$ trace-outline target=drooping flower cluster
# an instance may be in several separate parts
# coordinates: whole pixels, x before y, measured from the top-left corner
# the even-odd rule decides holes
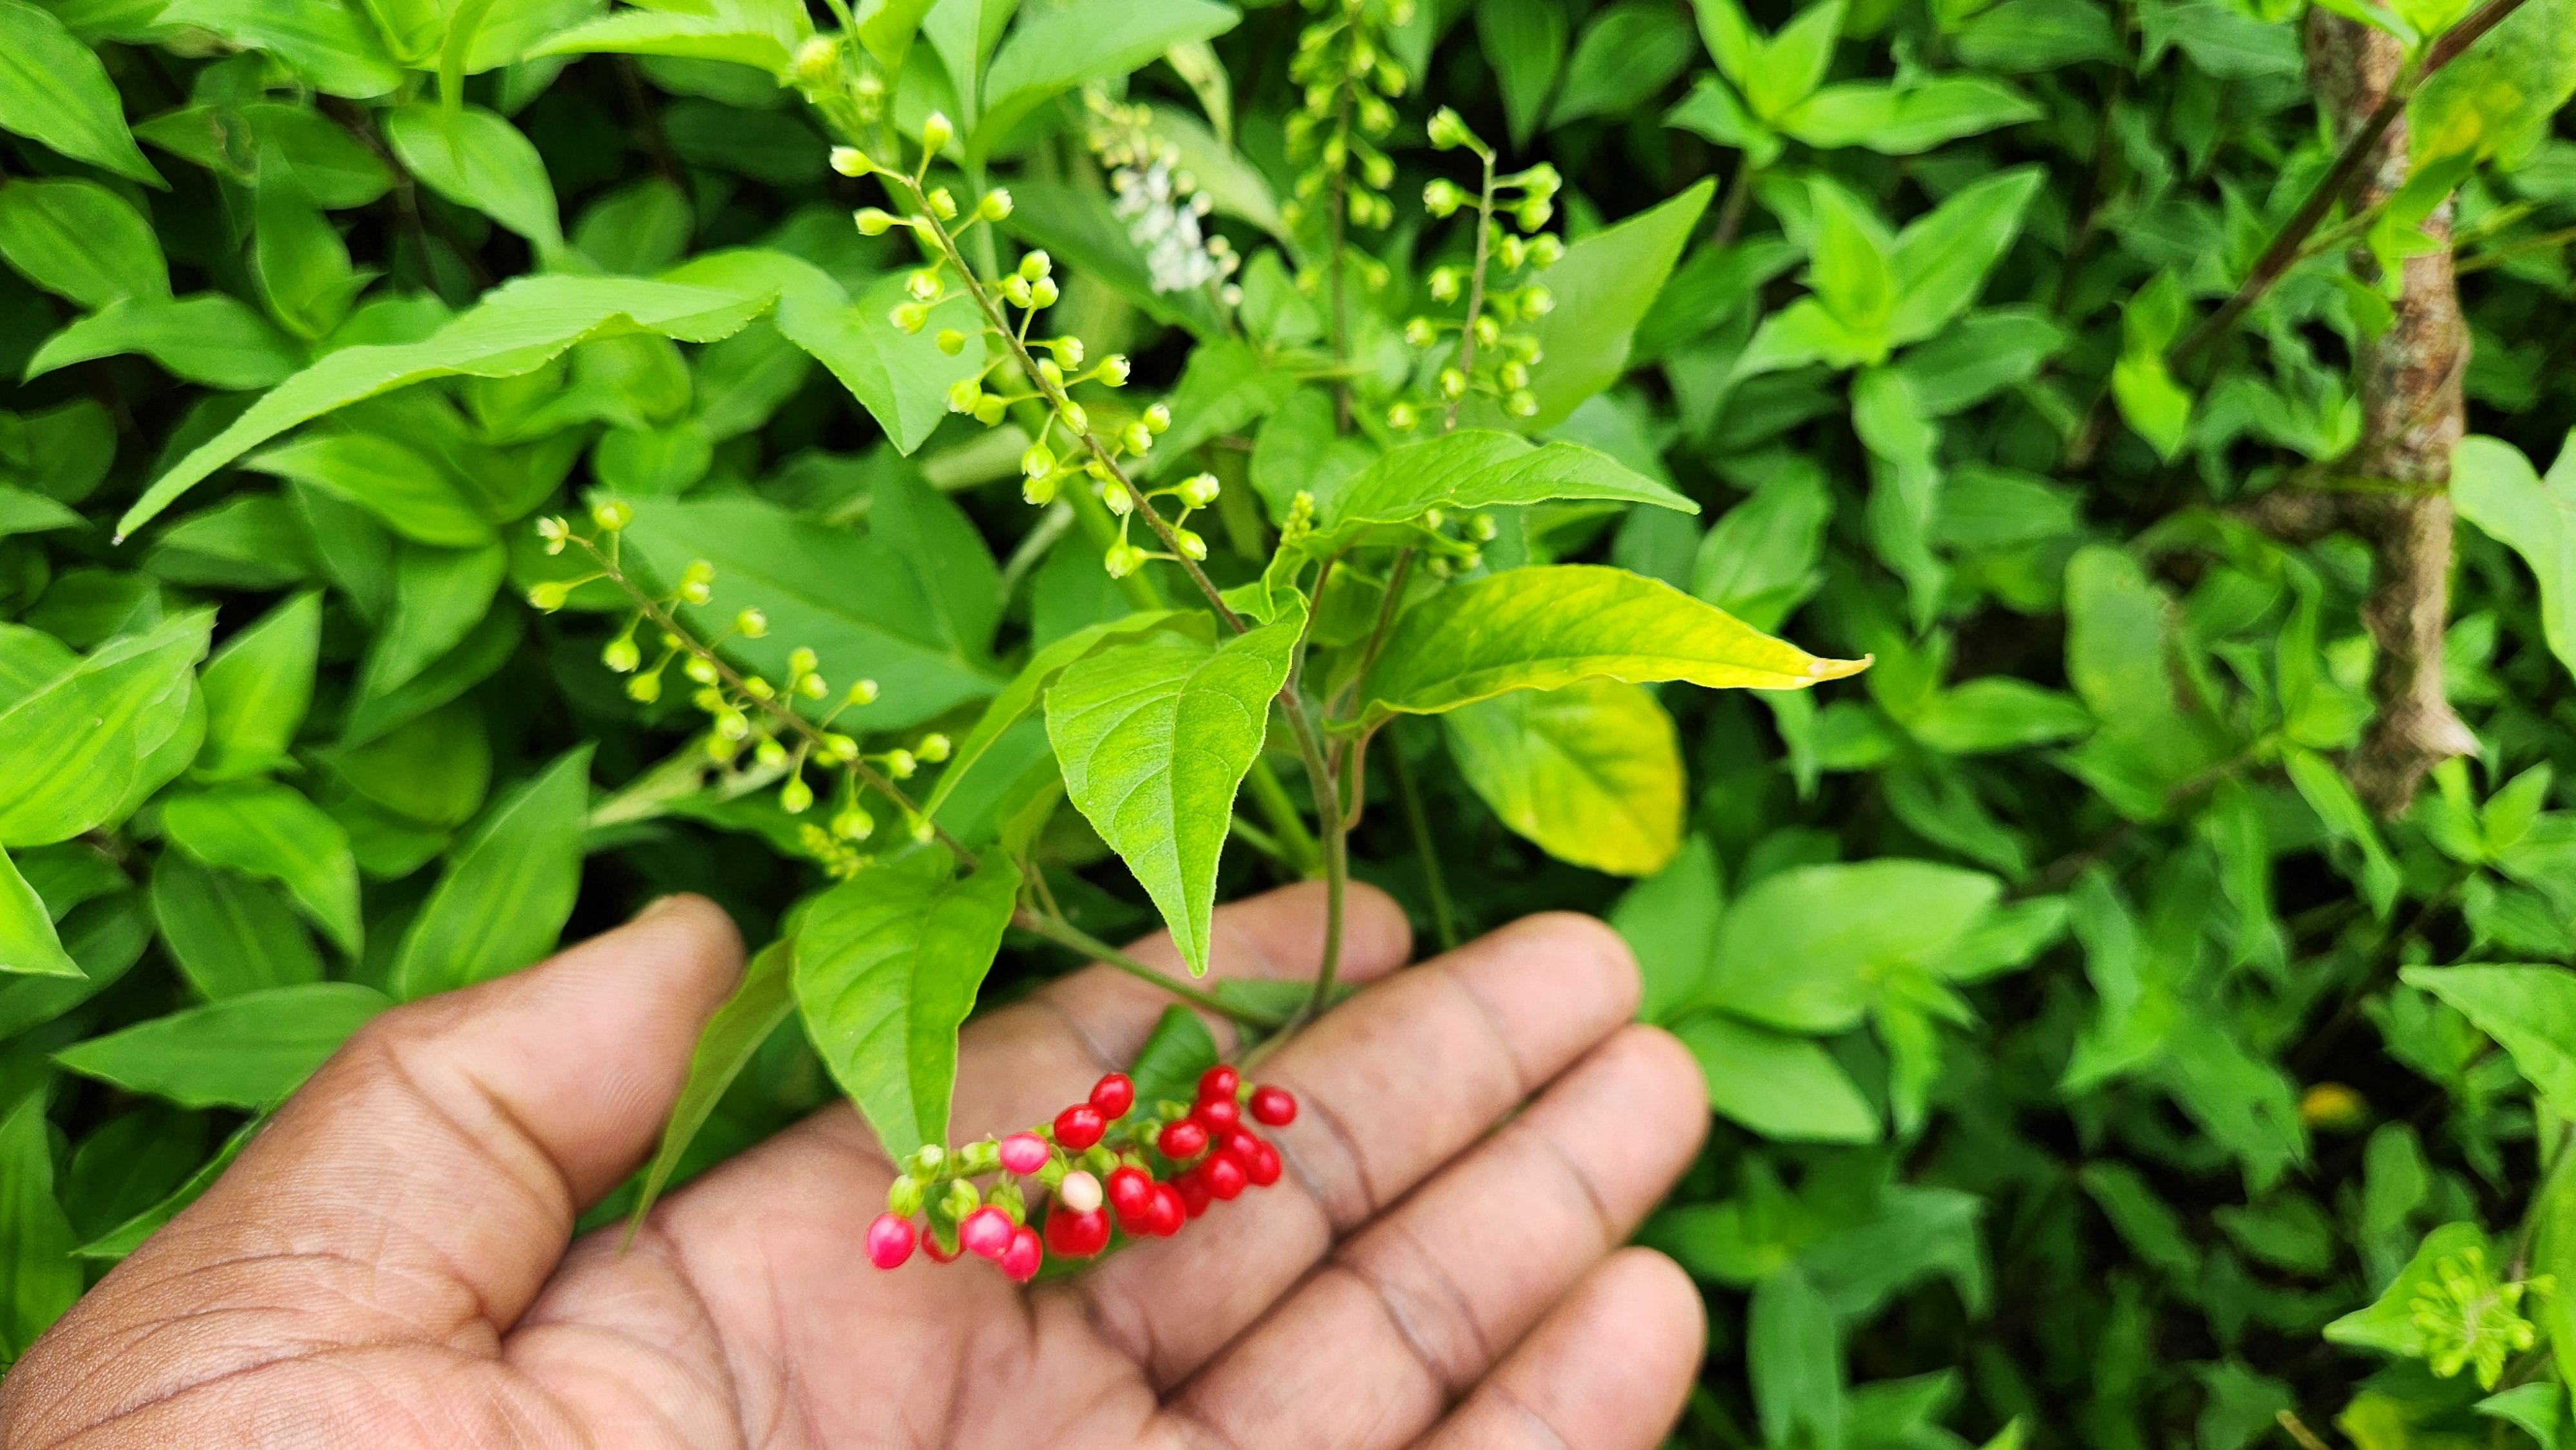
[[[928,1144],[910,1157],[888,1191],[887,1211],[872,1222],[865,1236],[869,1259],[881,1270],[907,1263],[916,1246],[943,1265],[968,1252],[994,1262],[1007,1277],[1023,1283],[1036,1274],[1049,1253],[1064,1259],[1090,1258],[1105,1250],[1119,1232],[1131,1239],[1172,1236],[1218,1201],[1276,1183],[1284,1167],[1276,1148],[1246,1128],[1245,1120],[1282,1128],[1297,1117],[1297,1099],[1283,1088],[1242,1083],[1235,1069],[1220,1064],[1201,1075],[1192,1104],[1165,1101],[1139,1107],[1133,1080],[1118,1072],[1102,1077],[1087,1097],[1036,1128],[954,1149]],[[1032,1193],[1047,1195],[1043,1235],[1033,1224]]]
[[[1428,133],[1437,149],[1466,148],[1482,162],[1481,191],[1473,195],[1444,178],[1425,185],[1424,206],[1437,219],[1474,207],[1478,229],[1475,259],[1470,267],[1443,265],[1430,272],[1427,285],[1435,301],[1463,303],[1458,319],[1416,316],[1405,325],[1405,341],[1420,350],[1454,349],[1454,355],[1435,374],[1434,388],[1449,423],[1454,425],[1458,406],[1470,393],[1495,397],[1507,414],[1525,418],[1537,414],[1539,403],[1529,387],[1531,369],[1543,355],[1536,336],[1516,327],[1552,312],[1555,298],[1534,276],[1560,261],[1565,251],[1559,237],[1541,230],[1553,215],[1553,199],[1563,182],[1546,162],[1506,176],[1495,175],[1495,153],[1446,106],[1432,116]],[[1413,401],[1399,401],[1388,410],[1390,426],[1408,431],[1421,425],[1424,410]],[[1501,203],[1507,193],[1518,197],[1507,209]]]
[[[1287,119],[1286,136],[1291,160],[1315,162],[1295,180],[1293,199],[1281,208],[1289,223],[1309,232],[1333,232],[1339,218],[1360,226],[1383,228],[1394,221],[1394,207],[1386,192],[1394,177],[1393,163],[1375,143],[1393,129],[1396,117],[1391,100],[1405,94],[1407,77],[1386,48],[1386,31],[1411,22],[1415,0],[1302,0],[1308,9],[1321,12],[1300,34],[1290,76],[1302,89],[1302,106]],[[1353,253],[1347,261],[1371,291],[1386,285],[1388,268],[1371,258]],[[1298,284],[1311,295],[1324,284],[1325,268],[1318,262],[1300,270]],[[1337,234],[1329,250],[1340,253]],[[1310,256],[1326,249],[1309,247]]]
[[[1093,118],[1085,139],[1110,172],[1115,214],[1127,224],[1128,237],[1145,253],[1151,289],[1157,293],[1189,291],[1222,282],[1239,268],[1241,260],[1225,237],[1206,230],[1200,221],[1213,209],[1213,198],[1182,165],[1178,147],[1151,132],[1152,110],[1146,105],[1114,102],[1098,86],[1087,89],[1084,98]],[[1240,290],[1226,285],[1220,297],[1228,306],[1240,301]]]
[[[2497,1385],[2509,1357],[2537,1344],[2538,1328],[2519,1311],[2524,1292],[2531,1287],[2548,1294],[2555,1286],[2547,1277],[2527,1282],[2501,1282],[2478,1247],[2472,1245],[2457,1256],[2438,1259],[2433,1276],[2419,1283],[2410,1304],[2411,1320],[2424,1337],[2425,1360],[2436,1375],[2447,1379],[2474,1365],[2481,1387],[2491,1390]]]
[[[925,734],[909,746],[867,753],[856,740],[831,728],[843,712],[879,698],[875,680],[859,679],[835,697],[814,650],[802,646],[790,651],[785,685],[733,668],[716,651],[727,639],[761,639],[769,633],[766,615],[756,607],[738,610],[723,632],[704,640],[693,635],[677,611],[713,604],[716,570],[703,559],[686,565],[675,588],[658,595],[644,591],[620,564],[621,536],[634,514],[625,503],[606,499],[590,510],[596,534],[583,536],[562,517],[542,517],[535,526],[550,556],[576,545],[598,566],[591,573],[571,579],[541,581],[529,589],[530,605],[547,612],[564,608],[575,588],[607,579],[633,601],[624,626],[601,651],[602,663],[627,677],[626,693],[641,704],[658,701],[674,660],[692,686],[691,703],[710,719],[704,748],[712,762],[732,767],[744,758],[780,783],[777,804],[791,815],[803,815],[817,803],[806,774],[809,766],[836,777],[837,801],[828,829],[808,822],[799,835],[806,850],[836,878],[847,879],[874,859],[858,850],[875,832],[876,821],[863,802],[863,789],[873,786],[902,812],[911,839],[927,841],[934,829],[889,783],[910,778],[921,764],[947,760],[952,744],[943,734]],[[649,625],[658,650],[648,667],[638,637]],[[811,720],[796,710],[796,701],[832,704]]]

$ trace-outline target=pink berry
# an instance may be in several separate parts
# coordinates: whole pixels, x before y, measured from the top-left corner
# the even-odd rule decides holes
[[[1205,1103],[1221,1099],[1230,1101],[1235,1097],[1239,1083],[1239,1075],[1234,1068],[1221,1064],[1207,1070],[1199,1079],[1197,1091],[1198,1102]]]
[[[1077,1152],[1090,1148],[1100,1141],[1106,1131],[1107,1121],[1101,1110],[1086,1101],[1064,1109],[1055,1119],[1053,1124],[1057,1142],[1068,1150]]]
[[[1295,1120],[1298,1110],[1298,1102],[1294,1095],[1286,1089],[1273,1086],[1262,1086],[1255,1089],[1249,1101],[1252,1117],[1261,1124],[1274,1127],[1286,1126]]]
[[[1146,1231],[1158,1237],[1172,1237],[1179,1232],[1189,1215],[1182,1192],[1171,1183],[1157,1183],[1153,1189],[1153,1197],[1146,1218]]]
[[[1197,1171],[1211,1194],[1217,1199],[1230,1201],[1240,1195],[1249,1182],[1249,1175],[1243,1163],[1231,1153],[1212,1155]]]
[[[986,1206],[969,1213],[959,1226],[959,1241],[964,1249],[986,1259],[999,1261],[1012,1244],[1013,1223],[999,1207]]]
[[[1193,1109],[1192,1117],[1208,1129],[1212,1138],[1221,1138],[1238,1126],[1241,1120],[1240,1107],[1233,1098],[1219,1098],[1200,1101]]]
[[[999,1161],[1005,1169],[1015,1174],[1028,1174],[1037,1172],[1048,1160],[1049,1150],[1045,1140],[1033,1133],[1022,1132],[1003,1138],[999,1145]]]
[[[1121,1166],[1110,1174],[1105,1186],[1105,1198],[1122,1221],[1145,1213],[1154,1198],[1155,1184],[1151,1177],[1142,1170],[1133,1166]]]
[[[1175,1159],[1185,1159],[1196,1156],[1206,1148],[1209,1136],[1206,1128],[1196,1121],[1185,1119],[1165,1125],[1158,1135],[1157,1145],[1164,1154]]]
[[[1276,1183],[1281,1176],[1283,1164],[1277,1149],[1267,1142],[1247,1133],[1238,1133],[1230,1147],[1229,1152],[1241,1161],[1251,1184],[1258,1187],[1266,1187]]]
[[[1135,1098],[1134,1084],[1127,1075],[1113,1072],[1102,1077],[1092,1090],[1088,1101],[1106,1118],[1114,1120],[1124,1115],[1133,1105]]]
[[[1069,1258],[1086,1258],[1098,1254],[1107,1244],[1111,1233],[1109,1213],[1097,1208],[1087,1212],[1075,1212],[1059,1206],[1048,1217],[1045,1236],[1046,1248],[1059,1256]]]
[[[912,1220],[889,1212],[881,1215],[872,1222],[866,1236],[867,1253],[872,1263],[879,1269],[890,1270],[898,1267],[908,1260],[916,1244],[917,1230]]]
[[[1065,1207],[1076,1213],[1088,1213],[1100,1208],[1104,1198],[1103,1188],[1098,1179],[1087,1171],[1074,1170],[1065,1174],[1056,1191],[1057,1200]]]
[[[998,1265],[1005,1276],[1016,1282],[1026,1282],[1035,1276],[1044,1261],[1044,1250],[1037,1230],[1022,1225],[1011,1237],[1005,1250],[997,1256]]]

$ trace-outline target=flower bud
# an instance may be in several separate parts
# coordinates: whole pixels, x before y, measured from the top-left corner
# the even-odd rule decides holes
[[[1445,303],[1457,300],[1462,291],[1462,271],[1456,267],[1444,266],[1433,269],[1428,278],[1428,288],[1434,299]]]
[[[1419,348],[1429,347],[1437,340],[1438,334],[1436,325],[1430,318],[1417,316],[1408,320],[1401,335],[1408,346]]]
[[[1040,378],[1049,392],[1061,392],[1065,386],[1065,376],[1060,365],[1051,358],[1038,358],[1036,362],[1036,368]]]
[[[1525,418],[1535,416],[1539,410],[1538,402],[1533,393],[1525,388],[1510,392],[1504,405],[1507,412],[1514,416]]]
[[[1079,403],[1067,399],[1059,409],[1059,413],[1068,427],[1078,434],[1087,432],[1089,427],[1087,412]]]
[[[1101,1181],[1089,1172],[1076,1170],[1066,1174],[1056,1190],[1058,1201],[1067,1209],[1076,1213],[1090,1213],[1101,1207],[1104,1197]]]
[[[684,672],[688,678],[702,685],[713,686],[720,677],[719,671],[713,662],[703,657],[692,655],[684,666]]]
[[[528,589],[528,601],[532,607],[544,612],[551,612],[564,608],[570,590],[564,582],[548,580],[537,583]]]
[[[1179,497],[1192,508],[1205,508],[1214,502],[1221,494],[1221,482],[1214,474],[1203,472],[1184,480],[1178,487]]]
[[[953,747],[949,737],[941,733],[933,732],[922,737],[913,748],[914,757],[925,763],[937,764],[946,761],[950,756]]]
[[[1001,290],[1005,301],[1016,308],[1027,309],[1033,306],[1032,294],[1029,282],[1017,273],[1003,279]]]
[[[1531,318],[1547,316],[1554,308],[1553,293],[1545,287],[1533,285],[1522,290],[1519,300],[1520,309]],[[1527,360],[1535,362],[1536,358],[1534,354]]]
[[[1046,1141],[1034,1133],[1020,1132],[1001,1139],[998,1145],[998,1161],[1001,1167],[1014,1174],[1033,1174],[1046,1165],[1050,1157],[1050,1150]]]
[[[1453,401],[1463,397],[1467,387],[1467,380],[1464,373],[1454,367],[1442,369],[1438,375],[1438,388],[1442,397]]]
[[[917,771],[917,760],[909,751],[897,749],[887,753],[884,759],[886,773],[896,780],[907,780]]]
[[[933,189],[926,198],[929,208],[934,215],[943,221],[953,219],[959,212],[953,195],[946,187]]]
[[[825,36],[817,35],[809,38],[796,50],[791,62],[791,72],[798,83],[811,87],[820,86],[829,80],[838,63],[838,46],[834,40]]]
[[[1024,476],[1033,479],[1042,477],[1055,469],[1057,461],[1056,455],[1043,443],[1034,443],[1022,453],[1020,464]]]
[[[1055,501],[1059,487],[1057,474],[1047,474],[1028,478],[1023,484],[1023,501],[1033,506],[1043,507]]]
[[[829,733],[822,736],[817,746],[817,757],[825,764],[842,764],[857,759],[859,752],[858,744],[851,737],[837,733]]]
[[[819,667],[819,657],[813,649],[801,646],[792,650],[788,659],[789,669],[792,677],[800,677],[812,674]]]
[[[746,638],[757,639],[764,637],[769,629],[765,613],[756,607],[747,607],[737,613],[734,623],[734,629]]]
[[[1154,439],[1152,432],[1141,419],[1132,420],[1121,430],[1120,440],[1129,454],[1141,455],[1151,450]]]
[[[919,268],[910,273],[906,280],[906,292],[915,299],[924,302],[937,301],[943,290],[942,280],[937,270],[930,268]]]
[[[604,531],[613,532],[621,530],[632,522],[634,516],[631,507],[622,501],[610,499],[593,504],[591,512],[594,523]]]
[[[1123,517],[1132,512],[1134,505],[1133,496],[1126,486],[1113,480],[1101,484],[1097,492],[1105,506],[1115,515]]]
[[[920,139],[926,151],[934,153],[944,150],[954,137],[953,125],[944,113],[934,110],[925,119]]]
[[[854,212],[854,220],[857,230],[864,236],[877,236],[885,234],[896,224],[896,218],[878,207],[861,207]]]
[[[882,1270],[893,1270],[909,1259],[916,1244],[916,1227],[909,1217],[889,1212],[878,1217],[871,1225],[866,1236],[866,1251],[872,1264]]]
[[[1525,243],[1519,238],[1504,233],[1495,243],[1494,256],[1496,264],[1506,271],[1518,270],[1523,264]]]
[[[841,145],[832,148],[830,154],[830,165],[836,173],[849,177],[859,177],[869,174],[875,169],[872,162],[863,151],[856,147]]]
[[[1533,198],[1523,201],[1515,210],[1515,220],[1522,230],[1533,232],[1544,226],[1551,219],[1553,212],[1551,203],[1544,199]]]
[[[977,379],[965,378],[952,384],[946,392],[946,402],[949,412],[972,415],[984,394]]]
[[[1022,257],[1017,265],[1016,275],[1025,282],[1032,283],[1047,278],[1051,273],[1051,258],[1047,252],[1041,249],[1031,251]]]
[[[545,516],[535,520],[535,529],[540,538],[546,545],[546,554],[553,555],[560,554],[571,536],[566,521],[559,517]]]
[[[837,813],[830,824],[833,837],[846,841],[863,841],[873,834],[875,822],[869,813],[854,804]]]
[[[917,814],[912,814],[907,817],[906,829],[909,836],[915,843],[925,845],[931,842],[937,835],[936,827],[928,817]]]
[[[986,193],[979,201],[976,212],[978,218],[990,222],[996,222],[1008,218],[1014,210],[1014,203],[1010,192],[1004,188],[994,188]]]
[[[606,668],[618,674],[631,673],[640,666],[640,649],[631,636],[620,636],[611,640],[602,652],[601,659]]]
[[[1142,549],[1130,544],[1121,543],[1111,546],[1104,558],[1104,565],[1109,576],[1114,579],[1122,579],[1132,574],[1146,562],[1146,555]]]
[[[889,1186],[887,1198],[888,1212],[908,1219],[921,1211],[924,1198],[923,1183],[907,1174],[897,1176]]]
[[[936,336],[936,344],[946,355],[955,356],[961,353],[966,341],[965,333],[954,328],[941,330]]]
[[[1555,266],[1564,256],[1564,244],[1555,234],[1542,234],[1529,242],[1527,249],[1528,263],[1533,268],[1544,269]]]
[[[874,702],[878,697],[879,692],[877,683],[872,679],[862,679],[855,682],[846,693],[847,702],[854,706],[863,706]]]
[[[749,739],[752,732],[749,719],[742,711],[728,707],[719,712],[714,718],[715,735],[728,742],[738,744]]]
[[[779,806],[790,815],[799,815],[811,808],[814,798],[811,788],[800,774],[791,776],[781,788],[778,799]]]
[[[986,394],[978,400],[971,415],[985,427],[997,426],[1005,416],[1007,405],[999,395]]]
[[[1131,371],[1129,361],[1123,354],[1113,354],[1103,359],[1094,372],[1093,377],[1106,386],[1113,388],[1122,387],[1129,379]]]
[[[1051,278],[1042,278],[1029,286],[1034,306],[1041,309],[1052,306],[1059,298],[1059,289]]]
[[[630,698],[640,703],[649,704],[656,702],[660,697],[662,686],[661,676],[658,671],[654,673],[639,675],[627,682],[626,692]]]
[[[908,334],[917,334],[927,322],[928,309],[918,302],[906,302],[896,305],[888,314],[890,323],[898,329]]]
[[[788,751],[784,745],[772,737],[762,737],[755,748],[754,758],[761,767],[769,769],[780,769],[788,763]]]
[[[1447,150],[1474,144],[1473,134],[1455,110],[1447,106],[1437,109],[1427,124],[1428,139],[1436,149]]]
[[[1171,412],[1166,404],[1158,402],[1147,407],[1141,416],[1148,429],[1158,436],[1168,430],[1171,424]]]
[[[1181,556],[1193,561],[1204,561],[1209,553],[1202,537],[1187,528],[1174,528],[1174,538]]]
[[[1468,537],[1478,542],[1490,542],[1498,536],[1499,528],[1497,521],[1492,514],[1479,513],[1469,519],[1465,531]]]
[[[905,1165],[905,1171],[915,1177],[926,1180],[935,1175],[946,1160],[945,1148],[938,1144],[925,1144],[912,1155]]]
[[[1420,425],[1420,418],[1417,410],[1409,403],[1398,402],[1390,407],[1386,416],[1389,427],[1397,431],[1412,431]]]
[[[1444,218],[1454,214],[1467,200],[1464,190],[1448,179],[1435,179],[1425,185],[1423,195],[1424,206],[1432,216]]]

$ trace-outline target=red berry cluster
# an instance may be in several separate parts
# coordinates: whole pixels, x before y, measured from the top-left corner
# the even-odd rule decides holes
[[[1035,1129],[950,1150],[929,1144],[911,1157],[888,1191],[888,1210],[869,1226],[867,1253],[877,1268],[892,1269],[906,1263],[917,1244],[937,1263],[971,1253],[995,1262],[1006,1276],[1022,1283],[1035,1275],[1049,1252],[1065,1258],[1092,1258],[1110,1245],[1114,1228],[1131,1239],[1172,1236],[1211,1204],[1278,1181],[1283,1167],[1277,1149],[1244,1126],[1244,1119],[1277,1128],[1293,1122],[1299,1109],[1294,1095],[1279,1087],[1243,1084],[1235,1069],[1220,1064],[1200,1076],[1194,1103],[1161,1102],[1137,1114],[1134,1083],[1121,1072],[1103,1076],[1086,1098]],[[1051,1195],[1042,1235],[1031,1226],[1025,1178]],[[979,1189],[974,1179],[999,1174],[989,1187]]]

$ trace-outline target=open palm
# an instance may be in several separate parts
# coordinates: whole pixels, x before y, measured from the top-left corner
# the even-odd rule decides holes
[[[613,1231],[565,1245],[575,1214],[633,1169],[679,1089],[694,1034],[740,972],[740,945],[722,912],[682,897],[524,974],[387,1014],[326,1065],[205,1197],[117,1269],[0,1383],[0,1446],[264,1445],[401,1447],[1292,1446],[1653,1446],[1671,1421],[1699,1360],[1702,1315],[1689,1281],[1658,1255],[1615,1249],[1693,1155],[1705,1121],[1696,1066],[1668,1037],[1630,1025],[1635,970],[1614,935],[1582,917],[1532,918],[1412,971],[1402,916],[1384,897],[1357,891],[1346,968],[1375,984],[1263,1064],[1306,1108],[1276,1139],[1289,1169],[1277,1188],[1216,1207],[1175,1239],[1138,1244],[1078,1276],[1020,1289],[977,1260],[875,1271],[860,1248],[892,1173],[871,1135],[845,1106],[826,1110],[670,1197],[626,1254]],[[1132,979],[1095,967],[977,1022],[965,1033],[956,1117],[960,1139],[1040,1122],[1137,1049],[1166,1000]],[[1320,889],[1299,886],[1220,911],[1217,971],[1246,977],[1310,975],[1321,943]]]

